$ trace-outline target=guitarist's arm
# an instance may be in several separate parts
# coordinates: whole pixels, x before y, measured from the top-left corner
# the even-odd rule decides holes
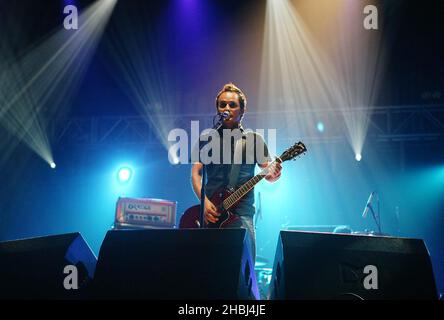
[[[272,162],[269,153],[268,148],[263,138],[260,134],[256,133],[251,133],[254,134],[256,163],[258,164],[260,168],[264,169],[268,167]],[[273,182],[277,181],[280,177],[282,168],[280,162],[275,161],[272,166],[269,167],[268,171],[269,171],[265,178],[268,182]],[[262,157],[257,157],[258,154],[262,155]],[[257,152],[256,148],[259,148],[259,152]]]
[[[279,162],[275,162],[268,168],[269,172],[265,177],[266,180],[270,182],[274,182],[278,180],[279,179],[281,175],[282,167],[280,163]],[[258,165],[262,168],[265,168],[271,164],[271,162],[266,162]]]
[[[192,165],[191,176],[191,181],[194,193],[200,201],[201,197],[202,177],[202,170],[203,166],[202,163],[195,163]],[[217,214],[217,209],[215,205],[209,200],[207,196],[205,198],[205,206],[204,219],[206,223],[210,222],[214,223],[218,221],[219,212]]]

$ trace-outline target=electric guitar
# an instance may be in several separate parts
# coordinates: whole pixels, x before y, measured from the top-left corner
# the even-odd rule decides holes
[[[283,152],[281,156],[277,158],[266,168],[235,190],[231,189],[223,189],[218,190],[211,196],[210,201],[216,206],[217,210],[220,215],[216,223],[207,222],[206,227],[208,228],[215,228],[240,227],[240,219],[236,214],[232,213],[232,209],[234,209],[239,201],[261,181],[268,173],[269,169],[275,162],[282,163],[286,161],[294,159],[308,150],[302,142],[298,142]],[[200,205],[196,205],[186,210],[180,219],[179,228],[200,228]]]

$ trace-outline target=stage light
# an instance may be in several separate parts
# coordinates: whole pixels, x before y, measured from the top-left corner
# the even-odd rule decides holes
[[[317,130],[322,133],[323,133],[325,129],[324,124],[323,122],[318,122],[317,125]]]
[[[0,21],[0,91],[0,126],[9,131],[16,140],[24,143],[51,166],[52,160],[52,152],[47,130],[52,119],[64,118],[70,104],[69,99],[81,83],[81,78],[84,74],[105,29],[117,0],[98,0],[83,10],[79,17],[79,30],[66,30],[62,25],[59,30],[43,38],[44,40],[24,50],[24,54],[16,55],[17,48],[11,44],[23,42],[20,36],[22,29],[20,22],[23,18],[16,18],[9,21]],[[0,164],[10,156],[3,153]]]
[[[56,164],[53,162],[51,162],[50,165],[51,168],[54,169],[56,168]]]
[[[169,148],[168,157],[170,163],[174,165],[178,165],[180,162],[179,156],[178,155],[178,151],[174,146],[170,146]]]
[[[118,174],[117,175],[119,183],[123,184],[128,183],[131,179],[133,175],[133,171],[131,168],[127,167],[122,167],[118,170]]]
[[[298,137],[301,131],[313,132],[313,124],[318,124],[319,120],[312,111],[339,111],[342,117],[329,118],[329,128],[345,124],[347,139],[356,155],[363,149],[375,102],[380,87],[385,58],[385,47],[379,32],[370,32],[362,27],[362,6],[357,1],[329,0],[305,1],[279,0],[268,0],[266,7],[260,85],[259,109],[267,111],[276,104],[276,96],[283,100],[278,107],[290,116],[285,118],[288,135]],[[317,131],[322,132],[322,126],[317,126]]]
[[[362,155],[358,153],[358,155],[357,153],[355,157],[356,161],[359,161],[357,162],[361,161],[362,157]]]

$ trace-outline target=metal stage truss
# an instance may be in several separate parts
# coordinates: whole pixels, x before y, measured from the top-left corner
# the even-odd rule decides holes
[[[369,109],[341,110],[336,109],[304,110],[296,112],[269,112],[265,113],[253,112],[248,112],[248,124],[254,123],[257,128],[273,128],[273,124],[279,124],[277,141],[293,141],[301,139],[310,143],[328,143],[343,142],[346,138],[346,127],[343,118],[344,112],[353,113],[371,112],[367,136],[370,141],[385,142],[434,141],[444,139],[444,105],[419,105],[417,106],[405,106],[375,107],[370,111]],[[156,134],[149,122],[140,116],[117,116],[113,117],[70,118],[62,124],[56,121],[51,125],[52,141],[57,145],[86,145],[90,147],[109,145],[127,146],[132,145],[156,146],[161,145],[161,140]],[[156,121],[173,124],[174,128],[182,128],[189,132],[191,121],[200,120],[199,126],[201,131],[212,126],[212,114],[186,114],[182,115],[165,115],[157,116]],[[321,119],[325,124],[327,129],[322,133],[316,130],[316,123],[310,123],[316,119]],[[292,124],[305,123],[304,129],[297,131],[290,128]]]

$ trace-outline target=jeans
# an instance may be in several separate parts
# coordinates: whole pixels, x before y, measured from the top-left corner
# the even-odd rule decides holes
[[[254,225],[253,216],[241,215],[243,216],[239,216],[240,220],[241,220],[242,228],[244,228],[247,230],[247,234],[249,238],[250,247],[250,251],[253,261],[254,264],[255,262],[256,255],[255,234],[255,230]]]

